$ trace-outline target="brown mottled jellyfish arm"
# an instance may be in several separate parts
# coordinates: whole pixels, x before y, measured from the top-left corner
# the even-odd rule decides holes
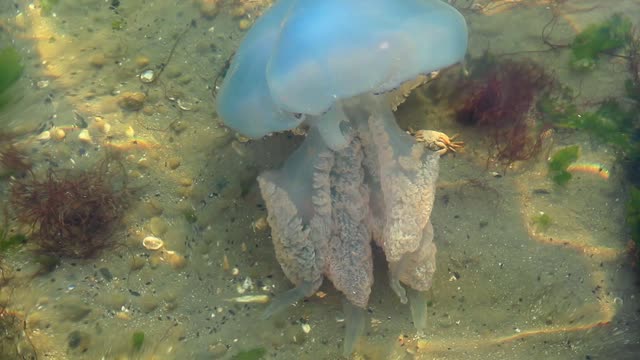
[[[336,153],[335,164],[331,173],[331,192],[333,229],[327,256],[327,276],[338,290],[344,294],[345,332],[343,353],[345,357],[352,352],[355,342],[364,331],[366,316],[366,309],[373,282],[373,268],[371,244],[371,232],[369,228],[369,204],[368,187],[364,184],[363,151],[359,138],[352,138],[349,145]]]
[[[258,177],[258,181],[268,212],[267,219],[270,225],[276,256],[286,276],[296,287],[276,297],[264,312],[263,317],[267,318],[297,301],[314,293],[322,283],[325,260],[331,227],[331,217],[329,179],[329,172],[333,165],[333,154],[329,151],[309,151],[309,144],[315,144],[312,138],[305,144],[288,161],[294,162],[293,166],[302,169],[302,176],[296,177],[287,173],[288,166],[277,172],[268,172]],[[290,181],[307,181],[311,185],[309,192],[292,190]],[[299,162],[306,161],[306,166]]]
[[[333,230],[329,245],[327,275],[337,289],[341,291],[352,304],[364,309],[367,305],[373,281],[372,268],[371,233],[368,226],[368,190],[363,183],[364,177],[364,170],[362,166],[363,156],[362,147],[358,139],[354,138],[347,147],[336,154],[335,165],[331,174],[332,213],[333,225]]]
[[[422,243],[423,232],[429,221],[433,206],[438,169],[439,155],[425,148],[423,144],[416,144],[413,138],[403,132],[396,123],[393,114],[385,103],[373,96],[362,100],[369,103],[369,109],[375,109],[367,121],[371,135],[371,143],[376,147],[377,167],[384,203],[384,225],[381,238],[376,240],[382,246],[389,264],[392,288],[398,295],[403,303],[407,302],[406,294],[400,283],[400,275],[399,268],[406,255],[417,251]]]

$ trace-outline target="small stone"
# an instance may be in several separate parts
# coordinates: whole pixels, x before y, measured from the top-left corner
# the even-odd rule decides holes
[[[136,256],[134,257],[133,257],[130,263],[130,268],[132,271],[136,271],[142,269],[144,266],[146,262],[146,260],[145,259],[141,257]]]
[[[249,29],[251,27],[252,23],[249,19],[241,19],[238,24],[239,28],[239,29],[244,31]]]
[[[89,348],[90,342],[90,334],[81,331],[73,330],[68,336],[68,344],[69,348],[73,350],[77,349],[78,353],[84,353]]]
[[[109,309],[114,310],[118,310],[122,308],[125,304],[127,301],[127,296],[121,293],[106,293],[104,297],[102,299],[103,304]]]
[[[239,6],[232,9],[231,14],[232,16],[237,18],[245,16],[246,12],[246,10],[244,7],[240,6]]]
[[[136,65],[141,68],[142,67],[148,66],[150,64],[150,60],[148,57],[144,56],[137,56],[135,60]]]
[[[104,134],[108,134],[111,128],[111,125],[105,121],[102,117],[96,117],[94,121],[94,124],[97,129]]]
[[[163,209],[162,205],[157,199],[153,198],[148,201],[143,202],[140,207],[141,215],[145,217],[149,217],[158,216],[162,214],[163,213]]]
[[[214,359],[222,358],[227,352],[227,348],[223,343],[219,342],[208,346],[208,351],[209,353],[212,357]]]
[[[69,298],[59,306],[60,308],[60,314],[63,319],[68,320],[73,322],[77,322],[83,319],[91,312],[91,308],[85,304],[79,299],[75,298]]]
[[[81,130],[78,136],[78,139],[83,142],[88,143],[92,143],[92,138],[88,130],[89,129],[85,129]]]
[[[156,269],[163,261],[162,254],[161,256],[160,252],[157,252],[153,254],[148,258],[149,265],[152,269]]]
[[[109,282],[113,280],[113,276],[109,269],[105,267],[103,267],[98,270],[99,272],[106,281]]]
[[[54,128],[51,133],[51,137],[55,140],[60,141],[64,139],[66,135],[66,133],[63,129],[59,128]]]
[[[207,18],[212,18],[216,16],[218,12],[218,8],[217,1],[215,0],[201,0],[200,7],[200,11],[203,16]]]
[[[50,131],[44,131],[36,137],[37,140],[44,141],[48,140],[51,138],[51,134]]]
[[[122,311],[118,311],[120,312],[117,312],[115,317],[118,319],[127,321],[131,319],[131,317],[128,312]]]
[[[155,297],[156,296],[150,295],[144,295],[140,297],[140,301],[139,301],[142,311],[146,313],[149,313],[155,310],[158,306],[158,302]]]
[[[264,216],[252,223],[253,232],[266,230],[269,226],[268,222],[265,216]]]
[[[171,170],[175,170],[176,169],[181,165],[181,161],[180,158],[176,157],[172,157],[167,160],[167,165]]]
[[[177,134],[179,134],[186,130],[188,127],[187,123],[186,121],[179,120],[172,122],[172,124],[170,126],[173,131]]]
[[[105,55],[100,53],[101,54],[95,54],[90,57],[89,61],[91,65],[97,68],[101,68],[107,63]]]
[[[142,109],[143,114],[149,116],[154,114],[155,113],[155,109],[153,106],[149,105],[145,105]]]
[[[193,184],[193,180],[191,178],[185,177],[181,177],[178,182],[181,186],[188,187],[192,185]]]
[[[165,234],[168,228],[168,225],[166,221],[160,217],[155,217],[151,218],[149,222],[149,228],[152,233],[157,236],[161,236]]]
[[[130,125],[125,131],[125,135],[130,138],[133,138],[135,136],[135,132],[133,128]]]
[[[121,108],[128,111],[136,111],[140,110],[144,106],[144,102],[146,99],[146,95],[141,92],[123,92],[118,99],[118,103]]]
[[[166,258],[167,262],[175,269],[181,269],[185,267],[186,265],[186,259],[184,256],[179,254],[174,251],[167,251]]]

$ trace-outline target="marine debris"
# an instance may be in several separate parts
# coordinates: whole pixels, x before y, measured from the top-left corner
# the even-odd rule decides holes
[[[80,258],[90,258],[96,256],[99,251],[112,245],[111,235],[125,205],[126,195],[126,180],[121,179],[123,185],[116,189],[112,182],[117,180],[116,175],[124,176],[124,172],[117,174],[113,169],[117,163],[105,158],[93,169],[76,172],[49,169],[44,176],[33,174],[21,179],[13,178],[10,188],[10,208],[15,214],[18,222],[31,226],[30,242],[36,244],[40,252],[61,257]]]

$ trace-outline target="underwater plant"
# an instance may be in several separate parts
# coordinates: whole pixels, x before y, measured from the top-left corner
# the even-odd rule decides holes
[[[0,148],[0,176],[12,175],[17,176],[24,176],[27,172],[31,170],[32,165],[27,156],[13,144],[8,144]]]
[[[31,242],[36,244],[41,252],[61,257],[80,258],[89,258],[94,256],[101,250],[111,245],[110,236],[125,204],[126,180],[121,189],[115,189],[111,183],[116,176],[110,170],[110,160],[104,160],[96,168],[78,173],[56,171],[49,169],[43,178],[34,174],[22,179],[13,179],[10,189],[10,205],[18,221],[32,226],[32,232],[29,238]]]
[[[545,231],[551,226],[553,221],[549,215],[545,213],[541,212],[541,213],[537,215],[532,217],[532,222],[536,227],[539,231]]]
[[[627,213],[626,222],[630,229],[631,238],[635,245],[635,249],[640,249],[640,187],[632,186],[630,190],[630,194],[629,199],[627,203]]]
[[[23,70],[22,59],[16,48],[8,46],[0,50],[0,109],[9,102],[11,98],[11,94],[8,90],[20,77]]]
[[[490,157],[507,167],[517,161],[527,160],[538,154],[550,127],[546,124],[538,126],[534,118],[530,114],[534,104],[540,95],[550,89],[554,83],[553,79],[540,65],[527,61],[501,61],[489,60],[488,65],[486,56],[475,65],[479,70],[474,71],[469,82],[463,82],[462,86],[467,89],[463,94],[462,104],[456,111],[456,119],[459,123],[476,127],[485,132],[491,140],[490,150]]]
[[[597,65],[598,56],[602,53],[620,48],[626,45],[630,41],[631,27],[631,21],[620,14],[615,14],[602,23],[590,25],[584,30],[578,34],[570,45],[571,51],[571,56],[570,65],[572,69],[580,71],[591,70]]]
[[[559,185],[566,185],[572,177],[572,175],[567,169],[570,165],[578,159],[580,150],[579,145],[572,145],[559,150],[553,154],[548,164],[549,170],[549,174],[554,182]]]

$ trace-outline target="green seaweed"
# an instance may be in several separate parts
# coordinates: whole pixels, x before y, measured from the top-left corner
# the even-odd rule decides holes
[[[567,171],[569,165],[577,160],[579,156],[580,149],[579,145],[572,145],[559,150],[553,154],[549,163],[549,174],[555,183],[562,186],[567,184],[572,177],[571,173]]]
[[[232,356],[231,360],[255,360],[263,358],[266,353],[266,350],[262,347],[258,347],[248,350],[244,350],[239,352],[233,356]]]
[[[609,99],[605,101],[593,112],[579,112],[575,104],[564,99],[558,98],[545,97],[538,102],[537,107],[540,112],[557,128],[561,128],[579,130],[585,131],[593,138],[604,143],[611,145],[621,150],[629,150],[631,144],[629,131],[633,128],[635,113],[634,109],[626,110],[619,102],[614,99]]]
[[[8,90],[20,77],[23,71],[22,58],[18,51],[13,47],[9,46],[0,50],[0,109],[9,102],[11,94]]]
[[[636,249],[640,249],[640,188],[633,186],[630,190],[630,197],[627,203],[627,215],[626,220],[631,232],[631,237],[634,242],[636,246]]]
[[[552,219],[551,218],[548,214],[542,212],[538,215],[534,216],[533,215],[532,222],[536,227],[537,229],[541,231],[545,231],[550,227],[552,223]]]
[[[11,236],[7,236],[5,229],[0,229],[0,253],[4,253],[23,244],[27,242],[27,237],[22,234],[16,234]]]
[[[52,14],[53,12],[53,7],[59,3],[59,0],[41,0],[41,7],[42,15],[43,15],[47,16]]]
[[[183,211],[183,215],[185,219],[189,224],[193,224],[197,222],[198,219],[195,210],[191,209],[190,209]]]
[[[133,333],[132,338],[132,344],[134,351],[140,351],[144,343],[145,337],[145,333],[141,331],[137,331]]]
[[[615,14],[607,20],[601,23],[588,26],[585,30],[578,34],[570,45],[572,51],[570,65],[572,69],[580,71],[586,71],[595,69],[599,55],[604,52],[614,50],[625,46],[631,38],[631,32],[632,24],[630,20],[620,14]]]

